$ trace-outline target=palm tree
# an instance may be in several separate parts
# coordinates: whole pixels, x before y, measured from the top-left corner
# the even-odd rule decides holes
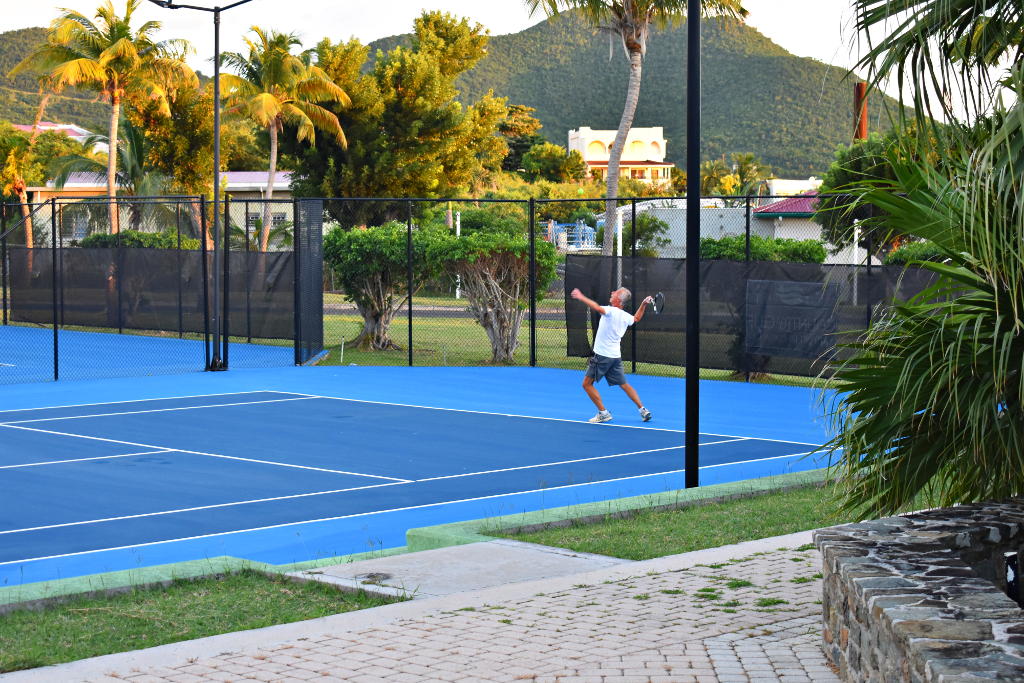
[[[163,112],[169,116],[167,100],[177,86],[197,87],[198,79],[182,59],[189,49],[187,42],[179,40],[155,41],[154,36],[161,24],[154,21],[145,22],[136,29],[132,27],[132,18],[141,0],[126,0],[124,16],[118,16],[111,0],[106,0],[96,11],[95,22],[79,12],[65,9],[51,25],[47,39],[15,67],[12,73],[30,69],[42,72],[56,89],[72,86],[80,86],[96,90],[111,106],[108,140],[117,141],[122,99],[131,92],[142,93],[159,103]],[[110,213],[111,233],[119,232],[115,199],[117,191],[117,152],[112,148],[106,170],[108,195],[111,199]]]
[[[620,163],[626,140],[634,118],[639,98],[643,59],[647,49],[647,39],[652,26],[668,24],[685,16],[687,0],[524,0],[531,14],[541,8],[549,16],[558,15],[561,11],[579,10],[585,19],[599,29],[620,38],[630,66],[630,71],[624,108],[609,156],[607,176],[607,195],[605,215],[618,217],[615,200],[619,190]],[[702,12],[737,18],[743,18],[747,13],[739,0],[701,0]],[[602,254],[611,255],[614,230],[605,230]]]
[[[1006,73],[1019,72],[1024,62],[1024,4],[1016,0],[854,0],[855,28],[866,36],[872,33],[884,36],[880,39],[869,39],[867,50],[858,65],[868,69],[873,87],[894,76],[901,93],[907,92],[911,97],[919,119],[935,119],[939,113],[952,120],[958,107],[970,119],[990,109],[995,93],[1006,80],[1000,69]]]
[[[305,58],[291,53],[292,48],[301,44],[295,35],[263,30],[255,26],[251,29],[256,35],[256,41],[246,39],[248,56],[233,52],[223,53],[222,60],[226,65],[235,69],[239,75],[222,74],[226,92],[227,113],[247,116],[268,132],[270,139],[270,153],[266,199],[272,199],[278,158],[278,135],[286,124],[295,127],[297,139],[315,144],[315,132],[317,128],[332,134],[344,148],[348,144],[336,115],[320,104],[333,101],[347,107],[351,102],[347,94],[320,69]],[[270,201],[265,206],[260,239],[260,251],[267,251],[272,225]]]
[[[934,274],[936,284],[904,303],[897,304],[872,325],[863,338],[848,346],[854,354],[837,369],[836,378],[844,390],[831,415],[837,436],[827,445],[844,491],[845,507],[865,515],[891,515],[925,493],[928,504],[943,506],[1019,495],[1024,489],[1024,316],[1024,180],[1018,170],[1024,162],[1022,117],[1019,108],[1016,116],[996,116],[986,125],[990,139],[979,148],[950,149],[941,162],[894,151],[890,156],[897,180],[877,181],[862,188],[863,199],[885,209],[887,225],[898,232],[929,240],[940,249],[945,261],[913,264]]]
[[[831,411],[837,435],[827,446],[845,489],[845,506],[867,514],[891,514],[923,493],[930,498],[925,504],[949,505],[1021,494],[1024,489],[1024,377],[1020,360],[1024,355],[1024,178],[1019,171],[1024,165],[1024,6],[1016,0],[855,0],[858,30],[885,29],[885,37],[872,44],[861,65],[871,67],[872,86],[894,75],[901,90],[910,96],[918,130],[930,129],[931,135],[903,133],[886,155],[894,175],[847,186],[854,206],[878,207],[882,229],[931,241],[944,255],[944,263],[915,262],[935,275],[935,285],[886,313],[852,347],[853,354],[835,373],[845,389]],[[938,114],[947,119],[942,127],[934,124]]]
[[[702,196],[708,196],[721,193],[723,181],[730,175],[730,170],[723,158],[711,160],[702,162],[700,166],[700,187]]]
[[[132,123],[130,119],[123,118],[118,127],[120,139],[117,145],[110,145],[106,136],[96,134],[88,137],[83,144],[86,149],[91,149],[99,143],[107,144],[112,154],[116,151],[118,162],[117,184],[124,194],[135,197],[150,197],[162,195],[167,191],[169,180],[151,167],[149,160],[149,146],[143,130]],[[105,161],[90,156],[77,154],[58,158],[53,163],[51,171],[54,175],[54,186],[62,189],[72,173],[87,173],[97,176],[102,176],[107,166]],[[133,229],[139,229],[143,220],[144,205],[134,201],[129,207],[130,221]]]

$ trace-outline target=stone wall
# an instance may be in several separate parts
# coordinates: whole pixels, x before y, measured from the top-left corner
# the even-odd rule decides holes
[[[912,681],[961,682],[987,680],[1024,681],[1024,611],[1006,594],[1007,580],[1004,553],[1024,550],[1024,498],[998,503],[973,504],[818,530],[813,538],[823,557],[824,650],[845,681],[879,682]]]

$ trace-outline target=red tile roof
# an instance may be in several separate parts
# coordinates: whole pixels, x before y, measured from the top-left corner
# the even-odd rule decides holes
[[[814,213],[818,195],[816,191],[810,191],[802,194],[786,198],[758,208],[754,209],[754,214],[764,214],[772,216],[792,214],[807,215]]]

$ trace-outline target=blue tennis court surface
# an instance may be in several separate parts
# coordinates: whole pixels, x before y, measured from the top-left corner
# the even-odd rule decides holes
[[[0,405],[0,586],[225,555],[281,564],[404,545],[407,528],[676,489],[683,486],[682,380],[631,376],[656,421],[643,424],[622,392],[601,387],[616,421],[600,426],[585,422],[594,411],[579,386],[580,372],[523,368],[370,368],[342,367],[265,370],[26,387],[18,395],[8,390]],[[803,456],[824,439],[810,390],[708,382],[702,388],[701,481],[705,485],[820,467],[822,462]]]

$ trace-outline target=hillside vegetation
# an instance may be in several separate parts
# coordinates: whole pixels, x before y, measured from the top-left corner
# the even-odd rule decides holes
[[[36,78],[28,73],[12,78],[8,77],[9,71],[29,53],[35,45],[45,40],[45,28],[27,28],[0,33],[0,120],[6,120],[12,123],[29,125],[33,123],[40,100]],[[70,90],[51,98],[44,115],[44,120],[65,123],[74,123],[94,132],[106,133],[110,106],[96,101],[93,92]]]
[[[724,20],[707,20],[702,28],[703,102],[703,159],[739,152],[752,152],[783,177],[821,176],[828,168],[837,144],[851,142],[853,127],[853,85],[845,69],[794,56],[751,27]],[[582,126],[598,129],[616,129],[627,89],[628,67],[621,48],[571,13],[538,24],[519,33],[491,37],[486,58],[457,82],[467,100],[477,98],[489,89],[515,103],[536,107],[536,116],[544,125],[540,133],[557,144],[566,145],[568,130]],[[663,126],[668,139],[668,159],[682,167],[685,159],[685,122],[686,26],[682,24],[652,33],[644,69],[640,100],[634,126]],[[881,110],[895,101],[876,97],[870,103],[872,124],[888,128],[888,118]],[[407,41],[407,36],[394,36],[370,44],[372,48],[386,49]]]
[[[749,151],[772,166],[777,176],[798,178],[825,174],[837,144],[850,142],[852,127],[852,83],[844,69],[792,55],[754,29],[731,21],[706,20],[702,33],[703,87],[703,159]],[[457,81],[464,101],[476,101],[490,89],[514,103],[535,107],[545,138],[565,146],[569,129],[581,127],[616,129],[625,95],[628,67],[620,48],[571,13],[538,24],[519,33],[491,37],[487,56]],[[685,157],[685,99],[686,47],[685,23],[652,33],[635,126],[664,126],[670,160],[682,167]],[[8,79],[7,73],[45,34],[41,27],[0,33],[0,119],[31,124],[39,101],[36,80],[30,74]],[[69,91],[52,98],[45,116],[46,120],[73,123],[98,132],[106,130],[106,105],[95,100],[93,93]],[[876,97],[871,101],[872,123],[888,127],[882,108],[893,102]],[[370,44],[372,53],[409,42],[409,35],[387,37]]]

